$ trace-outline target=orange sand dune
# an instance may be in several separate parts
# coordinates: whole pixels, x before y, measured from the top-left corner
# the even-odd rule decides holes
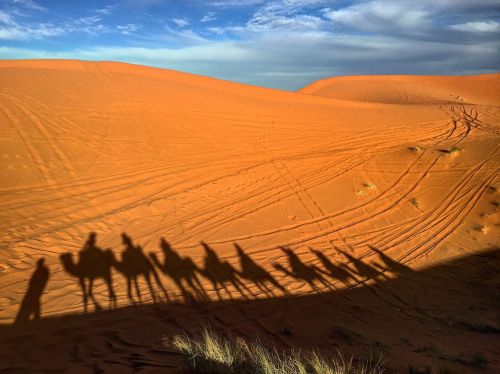
[[[300,92],[310,94],[338,99],[366,102],[371,102],[393,104],[475,104],[494,105],[498,104],[500,95],[499,74],[487,74],[489,75],[447,77],[443,76],[357,76],[335,77],[317,81],[301,89]]]
[[[461,284],[447,272],[425,272],[447,261],[456,261],[462,271],[471,262],[463,260],[499,246],[500,74],[460,77],[377,76],[332,78],[313,83],[297,93],[255,87],[178,72],[119,63],[39,60],[35,61],[0,61],[0,166],[2,173],[0,184],[0,322],[8,326],[17,318],[19,327],[3,329],[2,346],[23,347],[24,353],[5,361],[1,369],[27,368],[38,347],[31,347],[26,354],[31,328],[41,340],[55,333],[78,342],[79,360],[69,348],[56,359],[55,370],[101,365],[118,333],[120,349],[132,354],[139,346],[144,361],[158,363],[158,351],[151,352],[165,334],[194,326],[209,309],[208,319],[237,333],[258,334],[265,325],[268,336],[278,336],[284,325],[295,326],[294,344],[327,348],[332,346],[366,356],[375,341],[386,346],[396,367],[425,362],[440,364],[440,360],[406,341],[418,335],[418,345],[443,344],[446,352],[483,352],[489,362],[485,372],[500,370],[499,345],[495,335],[470,332],[448,318],[499,328],[495,301],[481,299],[500,286],[498,277],[486,278],[494,261],[474,262],[474,278]],[[115,316],[92,327],[111,341],[85,344],[85,316],[75,317],[85,310],[78,278],[96,278],[92,296],[87,299],[88,312],[112,306],[114,293],[122,321],[111,329]],[[321,321],[326,330],[342,321],[342,329],[357,331],[351,343],[334,338],[313,342],[317,328],[299,329],[298,324],[311,324],[316,311],[338,317],[337,321]],[[347,298],[339,306],[322,298],[308,298],[306,312],[289,312],[280,300],[298,300],[328,291]],[[177,316],[172,308],[164,318],[154,309],[132,307],[133,302],[157,303],[166,297],[188,315]],[[272,299],[265,313],[239,313],[247,308],[262,308],[254,299]],[[42,320],[28,324],[21,322],[41,305]],[[394,321],[395,330],[378,328],[372,323]],[[141,313],[152,327],[141,335]],[[204,300],[204,310],[189,305],[193,300]],[[426,300],[427,289],[441,292]],[[450,361],[465,372],[475,369]],[[231,300],[242,308],[224,308]],[[157,315],[167,325],[153,325]],[[51,271],[45,288],[44,268]],[[44,360],[31,362],[40,371]],[[131,282],[131,299],[128,294],[127,279]],[[371,291],[350,292],[355,287]],[[133,365],[124,358],[119,365]],[[448,294],[456,298],[442,303]]]

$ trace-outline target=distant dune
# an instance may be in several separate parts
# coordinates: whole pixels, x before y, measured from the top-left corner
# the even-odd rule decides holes
[[[325,349],[336,347],[357,355],[369,355],[373,347],[385,347],[394,366],[405,371],[410,363],[441,365],[443,361],[431,346],[446,352],[447,364],[469,373],[477,369],[455,358],[458,353],[481,352],[488,360],[484,373],[500,370],[498,323],[498,257],[494,249],[499,247],[500,74],[459,77],[397,76],[336,77],[315,82],[297,92],[268,89],[178,72],[120,63],[46,60],[0,61],[0,195],[0,333],[1,369],[72,370],[95,367],[116,370],[140,362],[138,367],[179,365],[170,355],[162,364],[161,337],[183,328],[196,327],[205,314],[217,328],[268,339],[281,346],[314,346]],[[88,311],[113,305],[113,293],[120,312],[82,317],[86,301]],[[166,299],[178,306],[164,309],[129,306]],[[94,278],[93,294],[84,300],[79,278],[87,283]],[[32,331],[46,347],[27,347]],[[21,322],[41,311],[42,320],[25,326]],[[485,326],[495,333],[477,332],[477,326]],[[17,318],[20,328],[6,327]],[[142,334],[141,313],[148,325]],[[203,309],[191,302],[204,299]],[[88,321],[92,321],[92,332],[85,332]],[[45,348],[61,353],[47,355]]]
[[[500,74],[489,74],[473,76],[393,76],[357,76],[335,77],[317,81],[303,88],[298,92],[337,99],[367,102],[395,104],[473,104],[498,105],[500,94],[500,88],[499,84]]]

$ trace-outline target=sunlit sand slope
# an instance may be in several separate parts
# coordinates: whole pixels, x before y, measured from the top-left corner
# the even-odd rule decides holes
[[[499,245],[499,219],[500,75],[469,77],[348,77],[319,81],[296,93],[254,87],[171,71],[117,63],[68,61],[0,61],[0,157],[0,322],[11,323],[15,318],[37,260],[43,256],[51,274],[42,299],[42,316],[82,312],[84,303],[77,276],[93,272],[78,261],[78,253],[92,231],[96,233],[96,246],[113,250],[112,286],[119,307],[132,303],[127,294],[127,259],[120,234],[125,232],[155,267],[146,268],[157,291],[156,274],[171,300],[264,298],[317,292],[331,288],[340,289],[376,279],[382,273],[389,278],[396,276],[381,261],[380,253],[409,268],[419,269]],[[191,259],[191,268],[176,276],[164,261],[165,252]],[[109,289],[100,277],[94,284],[95,303],[108,307]],[[252,279],[241,265],[258,264],[267,286]],[[150,287],[140,278],[138,289],[144,303],[152,300]],[[403,289],[394,302],[408,303]],[[66,270],[59,255],[70,252],[73,259],[66,257]],[[328,262],[342,269],[337,273],[327,269]]]
[[[498,105],[500,95],[499,74],[490,74],[488,75],[451,77],[439,76],[357,76],[335,77],[317,81],[301,89],[300,92],[321,96],[340,99],[367,102],[373,102],[393,104],[475,104]]]

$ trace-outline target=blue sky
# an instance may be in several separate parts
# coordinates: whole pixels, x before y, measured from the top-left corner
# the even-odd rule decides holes
[[[295,90],[319,78],[338,75],[371,74],[473,74],[500,71],[500,0],[275,0],[271,1],[253,0],[46,0],[0,0],[0,59],[35,58],[66,58],[121,61],[173,69],[268,87]]]

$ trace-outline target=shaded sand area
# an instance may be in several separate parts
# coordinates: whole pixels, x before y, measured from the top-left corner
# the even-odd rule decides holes
[[[500,74],[469,77],[343,77],[318,81],[296,93],[254,87],[166,70],[117,63],[69,61],[0,61],[0,206],[0,369],[9,372],[34,370],[129,371],[181,370],[180,356],[165,352],[160,339],[208,320],[214,327],[249,337],[257,336],[280,346],[336,348],[363,357],[384,349],[391,365],[403,372],[409,364],[419,367],[448,365],[459,372],[477,372],[473,356],[479,352],[487,362],[484,373],[500,371],[498,248],[499,244]],[[41,321],[25,322],[40,312]]]

